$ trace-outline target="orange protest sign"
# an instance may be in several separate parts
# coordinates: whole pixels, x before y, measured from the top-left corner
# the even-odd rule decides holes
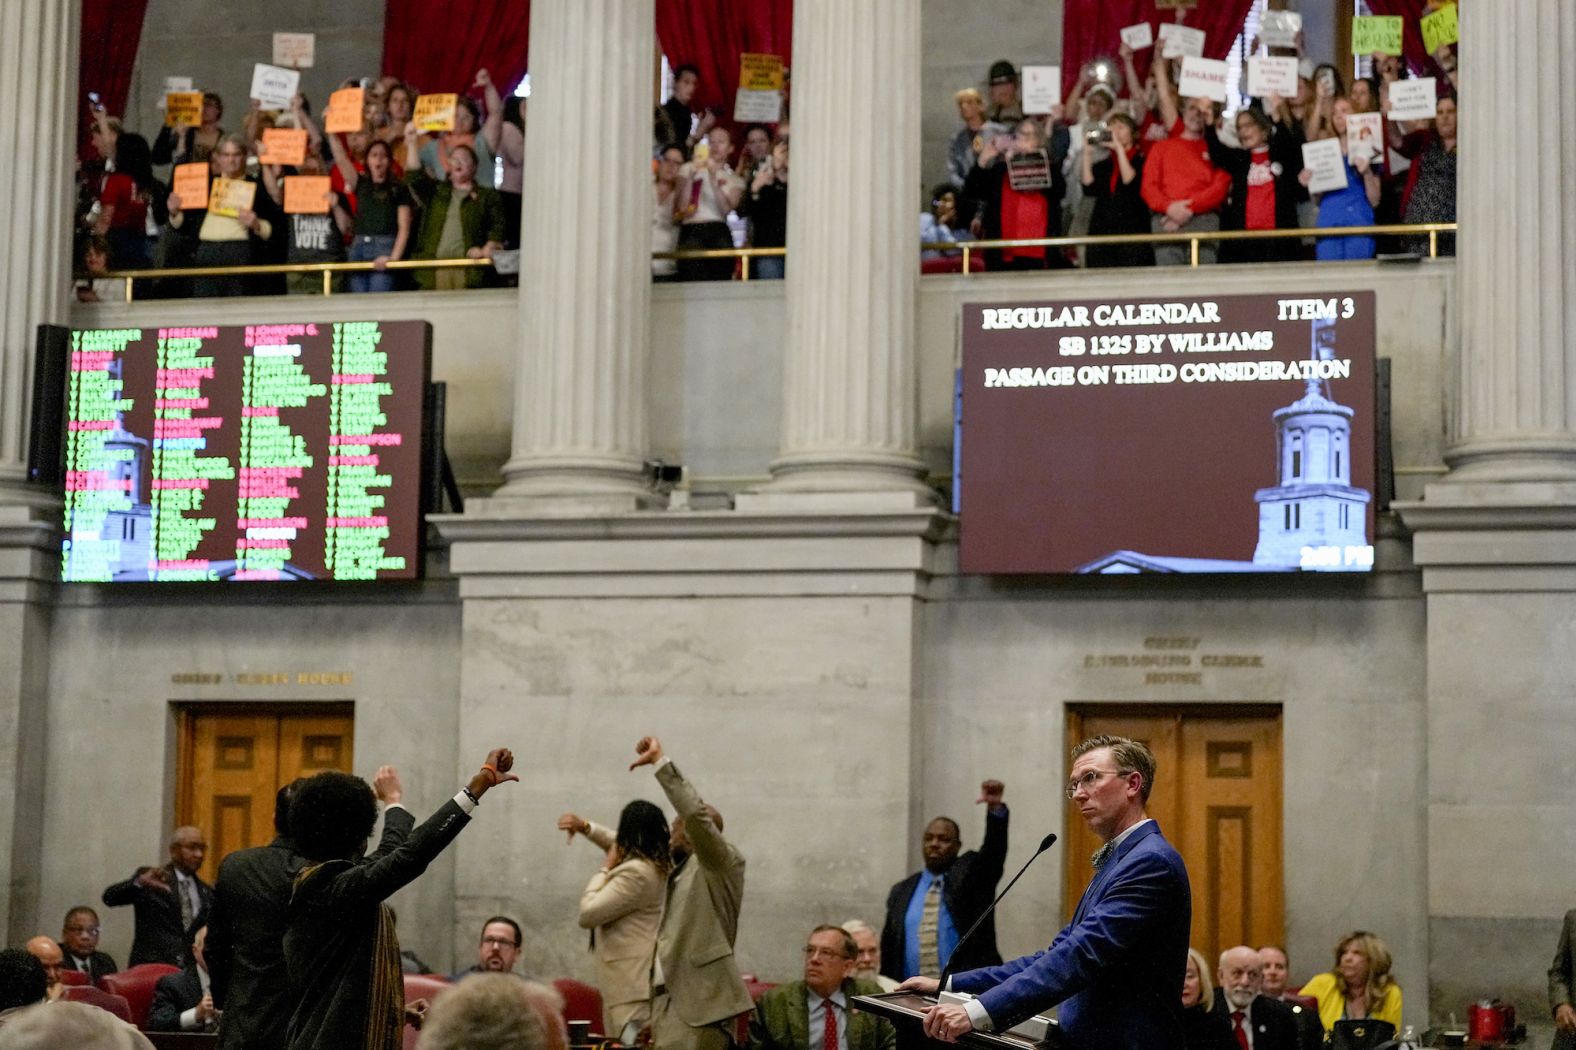
[[[242,211],[251,209],[255,200],[256,183],[241,179],[229,179],[221,176],[213,179],[209,211],[216,215],[235,217]]]
[[[324,214],[329,212],[331,200],[331,178],[327,176],[291,176],[284,179],[284,190],[283,209],[288,214]]]
[[[171,127],[195,127],[200,125],[202,121],[203,93],[194,91],[188,92],[168,92],[165,97],[165,125]]]
[[[361,130],[364,120],[364,90],[359,87],[350,87],[333,92],[330,96],[324,115],[324,129],[326,133],[353,133]]]
[[[413,121],[421,131],[428,132],[450,131],[454,129],[458,98],[457,94],[424,94],[418,97],[414,108]]]
[[[298,166],[304,162],[309,134],[303,129],[277,128],[270,128],[263,131],[258,156],[259,164]]]
[[[194,162],[175,166],[172,183],[172,193],[179,197],[181,210],[201,210],[207,208],[208,202],[210,165],[206,162]]]

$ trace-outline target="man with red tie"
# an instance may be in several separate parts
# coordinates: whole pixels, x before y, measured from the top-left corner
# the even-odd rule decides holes
[[[1299,1050],[1297,1025],[1290,1008],[1282,1002],[1262,994],[1263,971],[1259,953],[1249,946],[1235,946],[1221,953],[1216,977],[1217,991],[1213,1011],[1227,1019],[1240,1050]]]
[[[837,925],[819,925],[811,933],[804,950],[804,979],[770,989],[761,999],[750,1022],[749,1050],[895,1050],[896,1036],[891,1022],[868,1012],[851,1012],[850,996],[881,994],[879,985],[853,976],[858,953],[854,937]]]

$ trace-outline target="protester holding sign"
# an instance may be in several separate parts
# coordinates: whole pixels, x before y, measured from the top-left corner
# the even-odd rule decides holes
[[[1318,210],[1317,226],[1371,226],[1374,222],[1374,208],[1380,197],[1379,169],[1365,155],[1345,160],[1346,187],[1317,194]],[[1375,239],[1368,236],[1319,238],[1316,247],[1316,258],[1322,261],[1364,259],[1373,259],[1376,249]],[[1352,111],[1351,101],[1343,96],[1332,100],[1330,130],[1321,139],[1335,138],[1343,157],[1347,157],[1347,119]],[[1304,167],[1298,177],[1305,187],[1312,181],[1312,172]]]
[[[1110,147],[1105,157],[1096,162],[1088,146],[1081,153],[1081,179],[1085,196],[1094,201],[1088,229],[1091,235],[1145,234],[1150,232],[1150,210],[1142,195],[1142,167],[1145,159],[1139,148],[1137,123],[1126,113],[1114,112],[1105,119],[1110,135]],[[1154,266],[1153,248],[1146,244],[1091,245],[1086,252],[1087,267]]]
[[[412,259],[470,258],[477,259],[489,258],[503,247],[505,219],[502,202],[496,190],[480,184],[477,168],[477,154],[468,146],[456,143],[446,154],[446,181],[431,179],[419,162],[416,127],[406,127],[406,184],[423,211]],[[483,283],[483,272],[476,268],[416,271],[416,284],[426,290],[477,287]]]
[[[1231,186],[1231,177],[1213,164],[1203,130],[1214,125],[1216,114],[1215,103],[1206,97],[1188,97],[1181,111],[1180,125],[1170,138],[1152,145],[1143,170],[1142,195],[1153,213],[1151,223],[1153,233],[1206,232],[1220,230],[1219,211]],[[1189,260],[1189,245],[1179,243],[1156,245],[1156,262],[1161,265],[1185,265]],[[1175,90],[1163,68],[1157,79],[1163,113],[1176,111]],[[1217,253],[1215,242],[1200,242],[1198,255],[1200,263],[1214,263]]]
[[[474,99],[463,94],[457,98],[453,129],[442,133],[422,146],[419,153],[420,166],[429,177],[440,181],[449,176],[448,154],[457,146],[466,146],[472,151],[476,161],[475,180],[478,185],[493,189],[495,181],[495,158],[499,150],[504,114],[502,99],[487,70],[483,68],[476,73],[472,86],[483,88],[487,113],[484,123]]]
[[[1245,108],[1236,113],[1235,126],[1239,149],[1225,144],[1212,126],[1205,131],[1213,163],[1231,176],[1232,191],[1220,215],[1223,230],[1295,229],[1299,227],[1297,211],[1299,201],[1305,196],[1298,177],[1302,166],[1299,139],[1259,109]],[[1232,240],[1221,245],[1220,262],[1289,261],[1301,257],[1301,241],[1291,238]],[[1265,98],[1265,107],[1288,121],[1291,117],[1282,98],[1272,95]]]
[[[219,122],[223,115],[224,107],[220,96],[212,92],[204,92],[200,124],[195,127],[174,127],[166,126],[161,129],[152,146],[152,161],[155,165],[188,163],[208,159],[225,133]]]
[[[285,261],[289,263],[328,263],[345,261],[345,239],[353,226],[348,204],[343,195],[332,190],[319,152],[314,149],[306,153],[300,164],[290,168],[269,164],[261,165],[262,184],[269,197],[284,207]],[[287,188],[289,181],[304,178],[320,178],[322,189],[319,202],[293,207]],[[321,274],[304,272],[286,274],[286,289],[289,294],[321,294],[323,287]]]
[[[266,262],[266,251],[281,216],[278,207],[266,193],[254,194],[253,207],[240,210],[233,216],[219,214],[215,208],[186,209],[179,194],[172,193],[167,200],[170,227],[195,243],[194,265],[200,267],[243,266]],[[221,139],[214,155],[218,178],[256,183],[245,175],[247,152],[244,140],[238,135],[230,134]],[[239,296],[253,293],[255,283],[242,276],[208,276],[193,279],[193,294],[199,297]]]
[[[1406,224],[1456,222],[1457,105],[1454,96],[1437,99],[1436,116],[1433,128],[1414,132],[1404,138],[1398,151],[1413,160],[1402,196],[1402,215]],[[1453,256],[1455,252],[1455,234],[1441,234],[1438,238],[1439,254]],[[1409,237],[1408,248],[1419,253],[1427,250],[1427,236]]]
[[[1065,180],[1061,170],[1070,145],[1067,127],[1057,124],[1049,142],[1039,121],[1024,117],[1016,123],[1012,137],[1000,135],[985,143],[964,187],[964,196],[983,202],[982,239],[1028,239],[1060,236],[1061,230],[1061,201],[1065,194]],[[1017,247],[988,251],[985,268],[1010,270],[1041,269],[1057,265],[1061,257],[1044,247]],[[1028,181],[1012,179],[1013,169],[1023,161],[1040,162],[1046,178],[1037,186]]]

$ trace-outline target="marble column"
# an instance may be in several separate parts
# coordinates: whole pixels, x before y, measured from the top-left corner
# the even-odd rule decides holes
[[[645,384],[649,341],[651,76],[654,47],[654,0],[537,0],[532,12],[530,64],[533,88],[526,131],[520,296],[521,324],[512,454],[504,468],[505,484],[481,512],[565,499],[582,508],[635,508],[647,497],[642,468],[646,449]]]
[[[919,261],[911,187],[920,167],[920,0],[799,0],[794,11],[792,178],[789,209],[788,324],[785,349],[782,436],[769,490],[792,492],[901,492],[930,500],[916,443],[915,311]],[[851,129],[851,112],[875,115]]]
[[[1521,0],[1513,4],[1463,9],[1459,175],[1459,298],[1461,309],[1460,387],[1452,423],[1451,481],[1576,481],[1576,251],[1576,210],[1569,205],[1571,179],[1576,179],[1576,8],[1567,0]],[[1536,162],[1505,163],[1518,155]],[[1528,143],[1541,143],[1530,155]]]
[[[32,491],[26,483],[26,460],[36,325],[65,322],[70,284],[72,182],[75,121],[79,109],[77,80],[80,7],[77,0],[30,0],[0,4],[0,96],[6,100],[0,111],[0,183],[7,189],[0,197],[0,244],[6,245],[7,264],[0,274],[0,505],[48,506],[53,496]]]

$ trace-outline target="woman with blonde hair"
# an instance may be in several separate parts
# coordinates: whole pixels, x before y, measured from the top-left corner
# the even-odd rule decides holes
[[[1189,948],[1181,995],[1181,1016],[1185,1050],[1239,1050],[1226,1016],[1213,1010],[1215,994],[1208,961],[1196,948]]]
[[[1336,946],[1332,971],[1315,975],[1301,990],[1300,995],[1316,999],[1321,1023],[1328,1033],[1339,1020],[1369,1018],[1390,1023],[1399,1031],[1401,1027],[1402,993],[1390,973],[1392,962],[1390,952],[1381,938],[1367,931],[1357,930],[1345,935]]]

